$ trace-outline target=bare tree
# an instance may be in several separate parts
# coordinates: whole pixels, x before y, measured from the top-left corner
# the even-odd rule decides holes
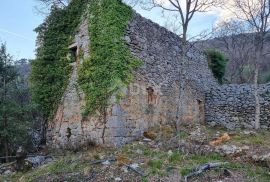
[[[60,8],[63,8],[67,6],[72,0],[34,0],[39,3],[38,4],[34,6],[35,13],[39,15],[45,16],[45,17],[49,15],[52,5],[53,6]]]
[[[258,81],[260,66],[260,60],[262,60],[265,55],[264,50],[266,36],[270,28],[270,0],[233,0],[232,7],[231,5],[230,10],[235,14],[236,18],[244,23],[246,22],[249,26],[250,30],[255,36],[253,43],[255,50],[255,54],[253,55],[253,59],[255,68],[254,73],[254,85],[255,107],[255,129],[260,129],[260,107],[258,89]]]
[[[70,1],[71,0],[36,0],[42,3],[48,7],[53,6],[51,5],[61,6],[59,7],[64,7],[68,5]]]
[[[196,13],[209,11],[214,6],[220,5],[221,1],[219,0],[148,0],[150,1],[143,3],[148,6],[149,9],[156,8],[160,8],[165,12],[170,12],[176,15],[178,15],[178,22],[181,26],[183,43],[187,44],[188,38],[188,34],[189,26],[190,22]]]
[[[122,0],[123,2],[133,7],[134,7],[142,2],[142,0]]]
[[[239,21],[235,20],[228,21],[219,23],[217,27],[213,31],[213,39],[206,42],[203,46],[210,48],[214,47],[219,49],[224,52],[229,60],[229,64],[227,66],[226,80],[230,83],[250,83],[253,69],[252,64],[252,57],[255,51],[253,44],[255,38],[254,34],[248,33],[248,27],[244,26]]]

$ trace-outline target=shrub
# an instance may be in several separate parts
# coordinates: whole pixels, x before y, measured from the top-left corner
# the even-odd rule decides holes
[[[210,49],[206,51],[205,50],[205,54],[207,58],[209,67],[211,70],[214,76],[218,81],[221,84],[223,84],[223,80],[225,73],[225,71],[228,60],[224,55],[224,54],[219,51],[215,49]]]

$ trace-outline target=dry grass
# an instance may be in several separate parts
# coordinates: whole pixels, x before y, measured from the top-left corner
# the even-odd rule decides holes
[[[147,142],[137,141],[126,145],[117,149],[97,147],[84,152],[72,153],[67,154],[65,157],[59,158],[56,161],[33,170],[26,173],[20,173],[0,178],[0,181],[39,181],[97,181],[111,181],[118,177],[125,181],[173,181],[171,182],[182,180],[185,175],[191,172],[195,166],[212,161],[229,162],[224,166],[207,172],[200,176],[194,177],[189,181],[216,181],[220,180],[225,181],[255,181],[262,182],[270,181],[269,169],[245,162],[222,156],[216,153],[208,153],[207,155],[187,154],[179,152],[178,148],[169,149],[162,147],[161,143],[169,145],[168,139],[175,136],[175,132],[165,126],[164,133],[160,133],[161,129],[152,129],[156,139],[151,142]],[[220,133],[228,132],[232,136],[231,140],[224,142],[227,144],[241,144],[260,145],[262,148],[270,142],[265,140],[270,134],[264,131],[248,137],[242,133],[242,131],[233,132],[222,129],[214,129],[205,127],[203,132],[207,133],[207,140],[215,139],[217,131]],[[108,165],[98,164],[92,166],[89,162],[99,159],[109,158],[114,155],[118,160]],[[147,176],[143,177],[131,170],[124,169],[123,164],[132,164],[137,163],[139,167]],[[184,139],[189,137],[192,128],[187,128],[176,136],[180,139]],[[228,169],[232,172],[232,176],[226,176],[223,169]]]

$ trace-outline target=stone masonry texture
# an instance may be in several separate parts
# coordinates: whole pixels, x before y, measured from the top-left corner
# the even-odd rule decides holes
[[[113,102],[114,98],[112,98],[112,104],[107,109],[105,114],[90,115],[86,118],[82,117],[81,111],[84,104],[84,95],[77,83],[78,75],[78,68],[83,60],[81,58],[72,64],[73,69],[68,86],[63,96],[53,120],[49,124],[47,134],[47,142],[48,146],[58,149],[76,149],[94,143],[109,146],[120,146],[140,137],[152,127],[168,124],[176,126],[177,118],[181,118],[181,123],[191,124],[205,121],[212,125],[222,125],[231,129],[242,127],[252,128],[254,121],[254,97],[252,94],[252,86],[246,85],[231,85],[219,86],[213,77],[211,71],[209,70],[207,61],[201,52],[193,48],[188,50],[186,64],[183,64],[181,57],[181,38],[175,34],[145,18],[134,12],[133,18],[129,23],[126,29],[126,34],[123,38],[126,42],[130,49],[132,54],[142,60],[144,64],[133,73],[135,80],[126,88],[122,88],[126,96],[118,103]],[[91,44],[91,38],[88,34],[88,21],[84,20],[77,29],[74,41],[79,53],[80,51],[85,59],[90,55],[89,48]],[[270,84],[260,85],[261,104],[262,110],[261,119],[261,124],[263,128],[270,128],[270,118],[269,114],[270,110],[270,99],[269,95],[270,89]],[[179,100],[180,88],[179,83],[184,83],[183,97]],[[179,70],[183,70],[180,77]]]
[[[254,90],[252,85],[242,84],[240,85],[234,84],[212,88],[212,90],[206,94],[205,109],[206,122],[212,125],[220,125],[230,129],[243,128],[254,128],[255,122],[255,103]],[[270,83],[259,86],[260,104],[261,109],[260,122],[261,128],[266,129],[270,129]]]

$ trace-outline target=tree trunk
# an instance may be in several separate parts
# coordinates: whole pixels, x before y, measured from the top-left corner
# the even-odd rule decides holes
[[[259,67],[257,63],[255,67],[254,82],[254,89],[255,105],[255,128],[256,130],[260,128],[260,104],[259,100],[258,87],[258,81]]]
[[[8,126],[6,113],[5,102],[6,97],[5,84],[5,79],[4,81],[4,102],[3,106],[4,104],[4,110],[3,108],[4,114],[3,113],[4,117],[3,115],[4,122],[4,129],[7,129],[7,124]],[[8,159],[9,153],[8,144],[8,140],[7,136],[4,136],[4,148],[5,152],[6,162],[9,162],[9,157]]]
[[[7,120],[6,105],[5,107],[7,94],[6,83],[6,73],[4,73],[3,78],[3,87],[4,91],[3,98],[3,117],[4,129],[7,129],[8,124]],[[8,159],[9,154],[8,145],[8,139],[6,135],[4,137],[4,148],[5,152],[6,162],[9,162],[9,157]],[[6,62],[4,62],[4,67],[6,67]]]
[[[256,56],[255,65],[254,82],[254,88],[255,106],[255,128],[256,130],[260,129],[260,97],[258,91],[258,81],[259,73],[260,61],[263,57],[264,40],[263,37],[264,36],[261,32],[260,34],[256,41],[256,46],[255,46],[257,49],[255,54]]]
[[[179,95],[177,99],[177,104],[176,121],[176,127],[177,131],[180,131],[180,125],[183,118],[183,99],[184,95],[185,77],[184,68],[186,64],[187,43],[187,28],[185,25],[183,28],[183,35],[182,46],[181,59],[180,66],[178,70],[179,74]]]
[[[185,60],[185,56],[183,56],[182,59],[182,64],[180,64],[179,73],[179,95],[177,99],[177,105],[176,122],[176,127],[177,131],[180,131],[180,125],[183,118],[183,102],[184,92],[185,80],[183,72],[184,68],[183,70]]]
[[[5,157],[5,162],[9,162],[9,156],[8,158],[9,154],[8,143],[7,137],[4,137],[4,143]]]

